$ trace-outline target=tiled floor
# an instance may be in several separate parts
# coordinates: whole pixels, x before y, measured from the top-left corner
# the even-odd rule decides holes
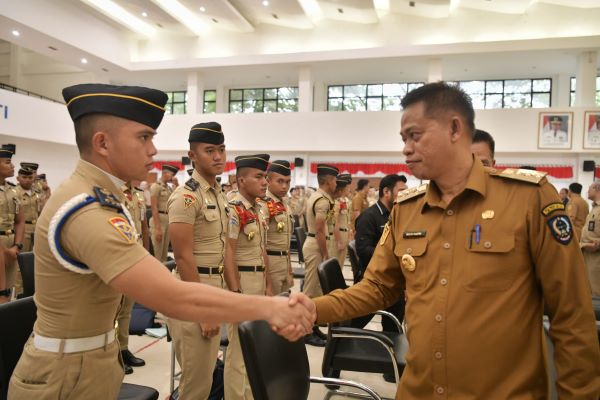
[[[146,366],[135,369],[134,373],[125,377],[125,382],[134,383],[154,387],[161,393],[159,399],[163,400],[167,398],[169,393],[170,373],[171,345],[165,338],[157,339],[146,336],[131,336],[130,341],[130,350],[146,361]],[[341,378],[353,380],[368,385],[383,396],[393,398],[395,393],[395,384],[385,382],[380,374],[368,374],[348,372],[342,372]],[[306,345],[310,363],[311,375],[316,376],[321,376],[321,363],[324,349]],[[327,399],[327,390],[323,385],[312,384],[309,399],[314,400]],[[380,329],[380,324],[373,323],[368,328],[373,329]],[[344,267],[344,274],[349,277],[351,273],[348,267]],[[344,397],[335,395],[330,399],[338,399]],[[299,289],[299,282],[296,282],[295,290]]]

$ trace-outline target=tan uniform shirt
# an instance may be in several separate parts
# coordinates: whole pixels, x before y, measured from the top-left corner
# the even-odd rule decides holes
[[[294,226],[291,209],[287,203],[287,199],[280,199],[269,191],[266,194],[266,199],[259,201],[263,209],[263,213],[266,217],[268,224],[268,228],[266,246],[266,250],[289,251],[291,236],[293,232]]]
[[[587,243],[591,243],[595,241],[600,241],[600,204],[593,203],[592,208],[585,221],[580,242],[582,244]],[[592,294],[596,296],[600,296],[600,250],[593,251],[582,249],[588,274],[592,290]]]
[[[124,203],[130,213],[135,226],[138,237],[138,241],[143,244],[142,237],[141,239],[142,231],[142,225],[146,217],[146,208],[144,200],[143,191],[135,187],[131,189],[126,185],[123,190],[125,196],[124,199]]]
[[[222,266],[224,262],[225,242],[227,232],[228,216],[229,210],[226,199],[216,180],[212,186],[194,170],[190,180],[175,189],[168,202],[169,216],[169,223],[184,223],[193,225],[194,246],[193,250],[196,266],[211,267]]]
[[[347,199],[344,197],[335,200],[334,211],[334,219],[336,222],[337,226],[341,231],[345,232],[349,229],[351,216],[349,207],[348,206]]]
[[[577,238],[580,238],[584,227],[584,224],[589,212],[589,206],[587,202],[579,195],[575,194],[571,194],[569,202],[567,206],[567,213],[572,220]]]
[[[235,258],[238,266],[264,266],[263,252],[265,251],[266,241],[267,221],[261,206],[257,201],[253,206],[239,191],[229,203],[230,209],[228,232],[229,237],[237,240],[236,254]]]
[[[319,215],[325,218],[327,230],[325,233],[329,241],[333,233],[334,219],[334,201],[331,196],[319,188],[317,191],[312,194],[307,203],[307,225],[309,237],[313,237],[316,233],[316,216]]]
[[[19,184],[16,188],[19,198],[20,204],[24,211],[24,215],[26,226],[29,225],[35,226],[38,217],[41,210],[42,202],[42,197],[36,192],[32,189],[28,190],[23,189]]]
[[[363,191],[361,191],[356,194],[352,200],[353,210],[362,213],[365,209],[369,207],[367,196]]]
[[[159,213],[163,213],[166,214],[168,209],[167,204],[169,198],[173,191],[170,186],[166,183],[160,182],[156,182],[151,186],[150,191],[151,197],[158,197],[157,204]]]
[[[406,357],[407,364],[397,391],[396,399],[512,399],[546,399],[547,385],[542,327],[542,310],[545,302],[552,319],[550,334],[554,343],[558,380],[558,393],[561,400],[596,400],[600,393],[600,355],[588,284],[581,255],[564,209],[550,207],[560,201],[554,187],[543,178],[536,184],[497,176],[500,172],[485,168],[476,158],[464,191],[449,204],[444,203],[434,182],[426,189],[407,189],[393,208],[389,228],[385,229],[362,281],[347,290],[316,299],[318,322],[344,320],[390,306],[407,290],[406,321],[408,328],[409,351]],[[528,179],[527,174],[536,172],[519,170],[519,179]],[[474,232],[480,225],[479,238]]]
[[[126,220],[116,209],[102,206],[97,201],[75,212],[66,222],[61,233],[61,241],[63,249],[71,258],[88,266],[94,272],[90,274],[80,274],[67,269],[57,261],[50,249],[48,239],[48,228],[50,221],[56,212],[65,202],[82,193],[94,195],[93,187],[101,187],[113,194],[119,202],[124,202],[124,195],[120,189],[107,174],[91,164],[80,160],[75,171],[68,180],[64,182],[49,200],[41,213],[36,229],[36,240],[34,246],[36,261],[35,279],[36,283],[35,299],[37,307],[37,319],[34,329],[34,333],[51,338],[73,338],[95,336],[109,331],[114,328],[114,321],[122,295],[107,284],[118,275],[137,263],[149,254],[131,233],[133,229]]]
[[[15,186],[11,183],[5,182],[5,184],[0,186],[0,231],[6,231],[10,230],[14,231],[15,217],[19,213],[20,203],[20,199]]]

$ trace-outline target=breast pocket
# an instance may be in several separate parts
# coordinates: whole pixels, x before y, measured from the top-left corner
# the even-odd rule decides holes
[[[204,212],[204,217],[206,221],[210,223],[213,222],[217,221],[217,220],[219,217],[219,213],[217,209],[205,209]]]
[[[519,262],[514,256],[515,244],[515,235],[512,231],[511,233],[499,234],[488,240],[481,240],[479,244],[472,243],[470,249],[467,244],[467,258],[465,266],[465,286],[468,291],[503,291],[508,289],[513,283],[518,272]]]
[[[428,242],[428,238],[420,238],[416,239],[401,239],[396,242],[394,251],[405,279],[407,291],[421,290],[429,278],[427,276],[430,270],[425,261],[425,257],[427,252]]]

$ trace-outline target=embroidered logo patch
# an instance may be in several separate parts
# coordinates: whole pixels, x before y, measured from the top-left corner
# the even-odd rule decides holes
[[[567,245],[571,240],[573,235],[573,231],[572,224],[570,220],[567,216],[563,215],[559,215],[552,218],[547,221],[549,227],[552,235],[560,244]]]
[[[193,195],[187,194],[183,194],[184,206],[186,209],[193,205],[196,201],[196,199]]]
[[[563,203],[559,202],[555,202],[550,204],[543,208],[541,212],[545,216],[547,216],[556,211],[561,210],[561,211],[566,209]]]
[[[113,217],[107,221],[130,243],[134,243],[136,242],[134,229],[127,220],[121,217]]]

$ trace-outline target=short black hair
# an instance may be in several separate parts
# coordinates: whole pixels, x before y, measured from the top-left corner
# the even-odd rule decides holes
[[[426,116],[433,118],[447,111],[452,111],[457,112],[463,117],[470,134],[472,138],[475,128],[474,122],[475,114],[470,96],[457,86],[441,81],[440,82],[430,83],[424,85],[409,92],[401,101],[401,105],[403,109],[420,102],[424,102]]]
[[[582,190],[582,185],[576,182],[569,184],[569,190],[574,193],[577,194],[581,194]]]
[[[405,183],[408,181],[404,175],[390,174],[382,178],[379,184],[379,198],[382,198],[384,194],[384,189],[386,188],[392,191],[396,184],[400,181],[401,181]]]
[[[494,157],[495,151],[495,142],[492,136],[492,135],[485,131],[480,129],[475,129],[472,140],[472,143],[477,143],[482,142],[487,143],[491,151],[492,158]]]
[[[366,179],[359,179],[357,183],[357,190],[360,191],[367,185],[369,184],[369,181]]]

